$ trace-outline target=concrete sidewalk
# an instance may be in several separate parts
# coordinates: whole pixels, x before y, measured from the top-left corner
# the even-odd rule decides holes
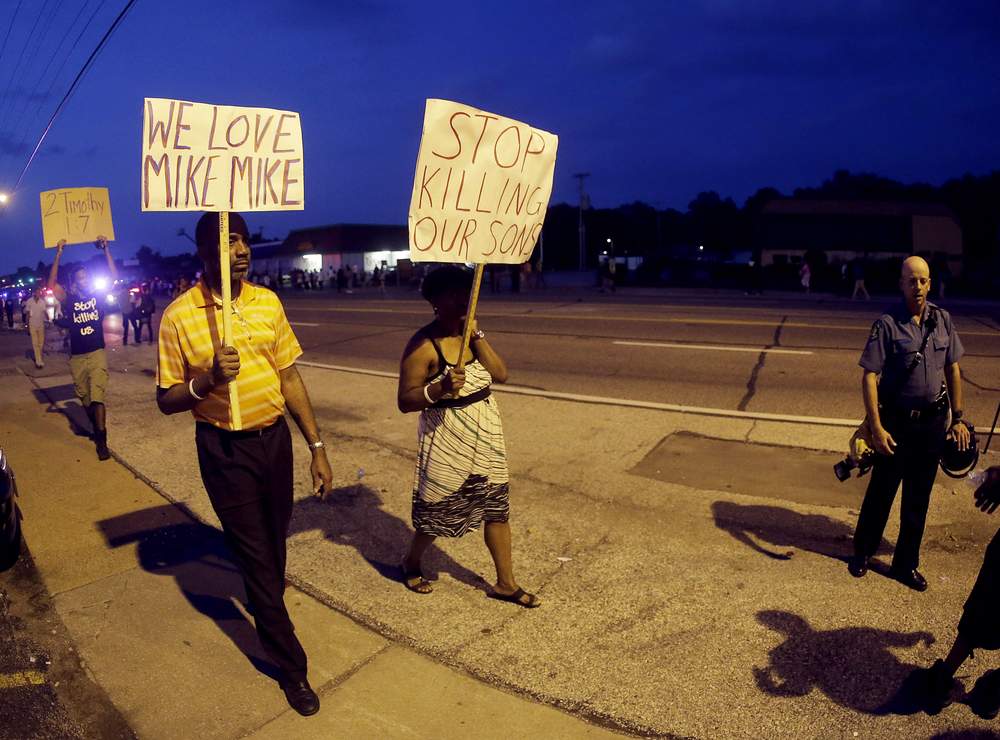
[[[141,738],[355,738],[388,737],[426,738],[495,737],[598,738],[618,735],[562,712],[490,686],[393,643],[292,587],[285,598],[310,660],[310,679],[324,702],[319,716],[304,719],[289,708],[273,679],[244,608],[242,584],[229,559],[220,533],[166,500],[116,461],[98,462],[91,441],[73,433],[66,416],[44,401],[29,379],[9,367],[0,392],[0,438],[18,475],[26,538],[60,616],[74,638],[88,669]],[[61,358],[50,355],[49,364],[58,364]],[[188,470],[194,483],[198,471]]]

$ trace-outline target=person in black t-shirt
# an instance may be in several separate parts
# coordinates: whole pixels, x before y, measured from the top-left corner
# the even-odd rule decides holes
[[[105,395],[108,377],[103,328],[103,301],[95,292],[86,268],[81,266],[73,268],[68,291],[57,282],[59,263],[66,241],[60,239],[47,286],[63,305],[65,323],[70,333],[70,366],[76,394],[84,407],[91,422],[98,458],[103,461],[108,459]],[[111,284],[117,279],[117,271],[106,239],[100,235],[94,245],[105,253]]]

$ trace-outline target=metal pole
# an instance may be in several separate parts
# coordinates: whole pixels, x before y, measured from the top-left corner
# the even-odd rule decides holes
[[[590,176],[590,173],[577,173],[573,175],[579,181],[579,219],[578,223],[579,245],[579,269],[581,272],[586,269],[585,240],[585,225],[583,213],[586,202],[586,197],[584,185],[585,179]]]

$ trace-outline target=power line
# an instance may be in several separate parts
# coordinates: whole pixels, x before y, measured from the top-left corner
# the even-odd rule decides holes
[[[53,113],[20,174],[14,186],[13,191],[17,191],[24,176],[33,161],[55,120],[68,101],[85,74],[107,42],[122,22],[137,0],[129,0],[86,61]]]
[[[5,51],[9,38],[18,14],[23,0],[18,0],[18,3],[13,14],[7,31],[5,35],[3,44],[0,47],[0,61],[2,61],[4,51]]]
[[[40,98],[33,114],[28,120],[28,125],[24,126],[22,134],[16,145],[9,150],[10,155],[16,156],[28,139],[31,129],[31,121],[36,120],[50,96],[66,64],[71,57],[82,37],[104,3],[102,0],[97,9],[93,12],[60,64],[56,72],[53,76],[46,91]],[[77,24],[91,0],[85,0],[76,16],[67,28],[48,63],[36,83],[36,90],[44,78],[59,52],[65,45],[66,40]],[[12,134],[21,129],[21,124],[30,106],[30,100],[26,100],[26,104],[22,108],[15,124],[11,129]],[[0,161],[3,161],[6,155],[0,155]]]
[[[62,38],[57,44],[48,61],[30,89],[24,87],[22,99],[22,103],[19,107],[16,100],[12,101],[11,114],[17,109],[17,115],[12,120],[9,130],[13,139],[17,136],[17,132],[23,130],[21,141],[13,151],[15,155],[27,137],[31,126],[22,127],[25,115],[32,105],[32,98],[40,94],[43,81],[73,27],[77,22],[89,0],[85,0],[85,3],[64,33]],[[49,22],[38,43],[35,55],[41,52],[43,44],[49,30],[55,25]],[[51,13],[53,19],[62,7],[63,0],[60,0],[59,4]]]
[[[3,123],[7,117],[6,113],[9,102],[9,94],[11,90],[11,86],[23,61],[25,52],[33,39],[39,23],[44,16],[50,0],[44,0],[42,7],[32,26],[19,55],[16,64],[11,68],[11,72],[2,99],[0,99],[0,132],[3,132]]]

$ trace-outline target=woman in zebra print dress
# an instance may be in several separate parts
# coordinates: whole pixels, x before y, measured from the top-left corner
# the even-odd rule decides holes
[[[517,586],[512,567],[506,453],[498,404],[489,391],[492,382],[505,383],[508,368],[476,326],[467,351],[465,370],[456,369],[472,282],[469,271],[453,265],[433,270],[423,281],[422,294],[433,307],[436,319],[412,336],[402,356],[397,402],[402,412],[421,411],[418,430],[419,446],[413,494],[412,518],[415,532],[408,554],[402,564],[403,580],[408,589],[427,595],[433,588],[423,576],[420,565],[425,550],[438,536],[459,537],[484,525],[484,539],[495,564],[497,580],[491,596],[529,608],[540,606],[540,599]]]

